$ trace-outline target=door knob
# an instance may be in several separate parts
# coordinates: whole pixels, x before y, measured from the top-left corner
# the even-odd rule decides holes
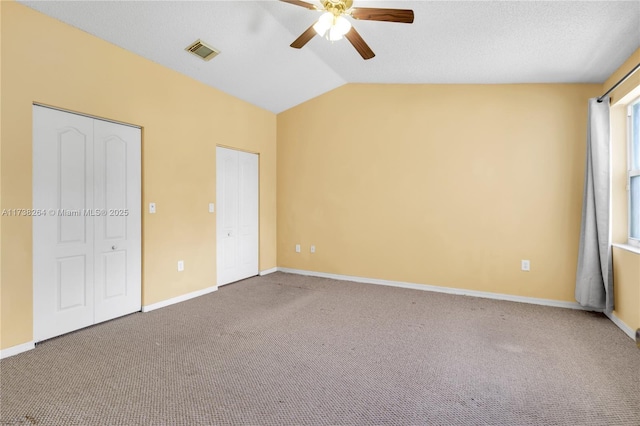
[[[113,250],[116,250],[117,247],[114,245],[110,248]]]
[[[231,237],[231,232],[228,232],[227,235],[229,237]]]

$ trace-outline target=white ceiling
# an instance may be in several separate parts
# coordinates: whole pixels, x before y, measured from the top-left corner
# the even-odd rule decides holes
[[[288,46],[317,19],[319,12],[276,1],[20,1],[26,5],[135,53],[272,112],[277,113],[347,83],[601,83],[640,46],[640,1],[435,1],[355,0],[354,6],[384,7],[414,9],[416,22],[408,24],[351,20],[355,27],[376,54],[375,58],[364,61],[346,39],[332,43],[317,36],[299,51]],[[204,62],[183,49],[198,38],[221,50],[221,54],[209,62]],[[318,5],[318,0],[307,0]]]

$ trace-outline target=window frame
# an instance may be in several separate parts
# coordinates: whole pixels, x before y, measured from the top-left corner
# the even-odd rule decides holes
[[[631,197],[632,193],[631,188],[631,178],[633,177],[640,176],[640,169],[633,169],[633,160],[635,156],[640,156],[640,152],[634,152],[633,146],[634,130],[634,126],[640,126],[640,122],[634,122],[633,111],[633,107],[640,104],[640,96],[628,104],[627,108],[627,177],[626,181],[628,214],[627,232],[628,240],[628,244],[635,247],[640,247],[640,239],[631,237],[631,222],[632,218],[631,213]],[[638,146],[640,146],[640,141],[638,141]],[[640,203],[639,199],[636,203]]]

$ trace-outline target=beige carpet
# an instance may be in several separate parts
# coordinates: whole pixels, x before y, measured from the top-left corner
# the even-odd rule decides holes
[[[223,287],[217,292],[149,313],[139,313],[43,342],[34,350],[0,361],[1,396],[0,419],[2,424],[75,425],[197,424],[314,425],[332,424],[471,425],[640,425],[640,352],[632,341],[602,315],[577,311],[276,273]]]

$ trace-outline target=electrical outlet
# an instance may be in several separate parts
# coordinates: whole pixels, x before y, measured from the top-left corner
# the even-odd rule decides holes
[[[521,270],[524,271],[530,271],[530,261],[528,260],[521,260]]]
[[[215,208],[214,203],[209,203],[208,208],[209,213],[213,213],[215,212]]]
[[[299,253],[301,252],[301,248],[300,244],[296,244],[295,249],[296,252]]]
[[[311,253],[315,253],[316,252],[316,248],[315,245],[311,245],[310,250]]]
[[[180,272],[184,271],[184,261],[180,260],[179,262],[178,260],[177,268],[178,272]]]

